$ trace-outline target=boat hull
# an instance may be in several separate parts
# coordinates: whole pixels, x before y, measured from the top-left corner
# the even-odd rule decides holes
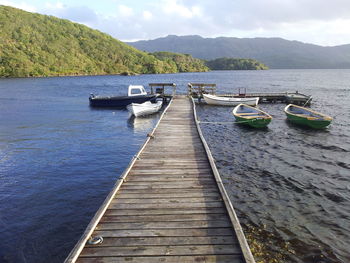
[[[116,107],[120,108],[125,107],[130,104],[133,103],[143,103],[147,101],[154,100],[155,100],[157,96],[155,95],[142,95],[138,96],[112,96],[108,97],[92,96],[89,97],[90,106],[93,107]]]
[[[158,103],[145,102],[141,104],[133,103],[132,103],[127,106],[128,111],[133,115],[136,117],[145,116],[153,114],[159,111],[162,105],[162,102],[160,101],[156,102]]]
[[[259,99],[258,97],[254,98],[234,98],[214,96],[214,95],[203,94],[203,97],[206,103],[211,105],[228,106],[236,106],[243,103],[250,106],[256,106],[258,103]]]
[[[250,119],[240,117],[236,116],[238,117],[235,116],[236,120],[238,124],[246,125],[255,128],[264,128],[268,126],[268,125],[271,121],[271,119],[258,118]]]
[[[296,124],[301,126],[305,126],[316,129],[322,129],[327,127],[331,122],[331,120],[308,120],[307,118],[296,116],[292,114],[286,113],[288,121],[289,121]]]
[[[287,120],[295,124],[302,126],[306,126],[315,129],[321,129],[325,128],[331,123],[332,119],[331,117],[321,113],[299,106],[291,104],[288,104],[284,110],[287,117]]]

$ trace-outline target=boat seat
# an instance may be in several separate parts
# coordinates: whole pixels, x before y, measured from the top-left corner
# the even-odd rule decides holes
[[[237,115],[259,115],[259,113],[255,112],[252,112],[248,113],[237,113]],[[260,115],[261,115],[261,114],[260,113]]]
[[[261,115],[250,115],[246,117],[249,118],[256,118],[260,117],[260,118],[265,116]]]

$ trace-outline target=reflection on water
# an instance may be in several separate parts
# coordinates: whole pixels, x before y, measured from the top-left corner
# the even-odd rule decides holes
[[[133,115],[132,115],[128,118],[127,123],[128,127],[132,128],[132,130],[136,133],[143,132],[151,130],[154,126],[160,115],[160,113],[156,113],[158,114],[154,114],[146,116],[140,117],[136,117]]]
[[[129,113],[129,117],[127,121],[127,123],[128,127],[132,129],[134,133],[138,133],[152,130],[160,117],[165,108],[167,107],[168,103],[163,103],[163,104],[159,112],[144,116],[135,117],[135,116]]]

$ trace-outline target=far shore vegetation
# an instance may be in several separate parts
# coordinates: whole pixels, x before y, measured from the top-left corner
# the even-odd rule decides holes
[[[0,5],[0,22],[1,26],[0,37],[0,77],[35,77],[56,76],[121,74],[123,75],[192,72],[203,72],[211,70],[230,69],[265,69],[266,66],[254,60],[225,58],[208,61],[194,58],[190,55],[167,52],[158,52],[150,53],[141,51],[103,33],[80,24],[50,16],[27,12],[16,8]]]
[[[219,59],[209,60],[211,61],[206,61],[206,65],[212,70],[265,70],[269,68],[264,64],[254,59],[233,58],[217,58]]]

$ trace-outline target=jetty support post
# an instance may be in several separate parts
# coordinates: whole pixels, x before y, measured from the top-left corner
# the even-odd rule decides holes
[[[176,84],[174,83],[149,83],[149,85],[151,88],[151,93],[154,94],[159,94],[160,97],[163,98],[163,102],[167,102],[168,97],[170,99],[176,95]],[[167,93],[165,87],[172,87],[172,91],[171,93]],[[154,89],[155,87],[155,91]]]
[[[203,97],[203,94],[216,94],[216,84],[210,83],[188,83],[188,96],[198,98],[199,103]]]

